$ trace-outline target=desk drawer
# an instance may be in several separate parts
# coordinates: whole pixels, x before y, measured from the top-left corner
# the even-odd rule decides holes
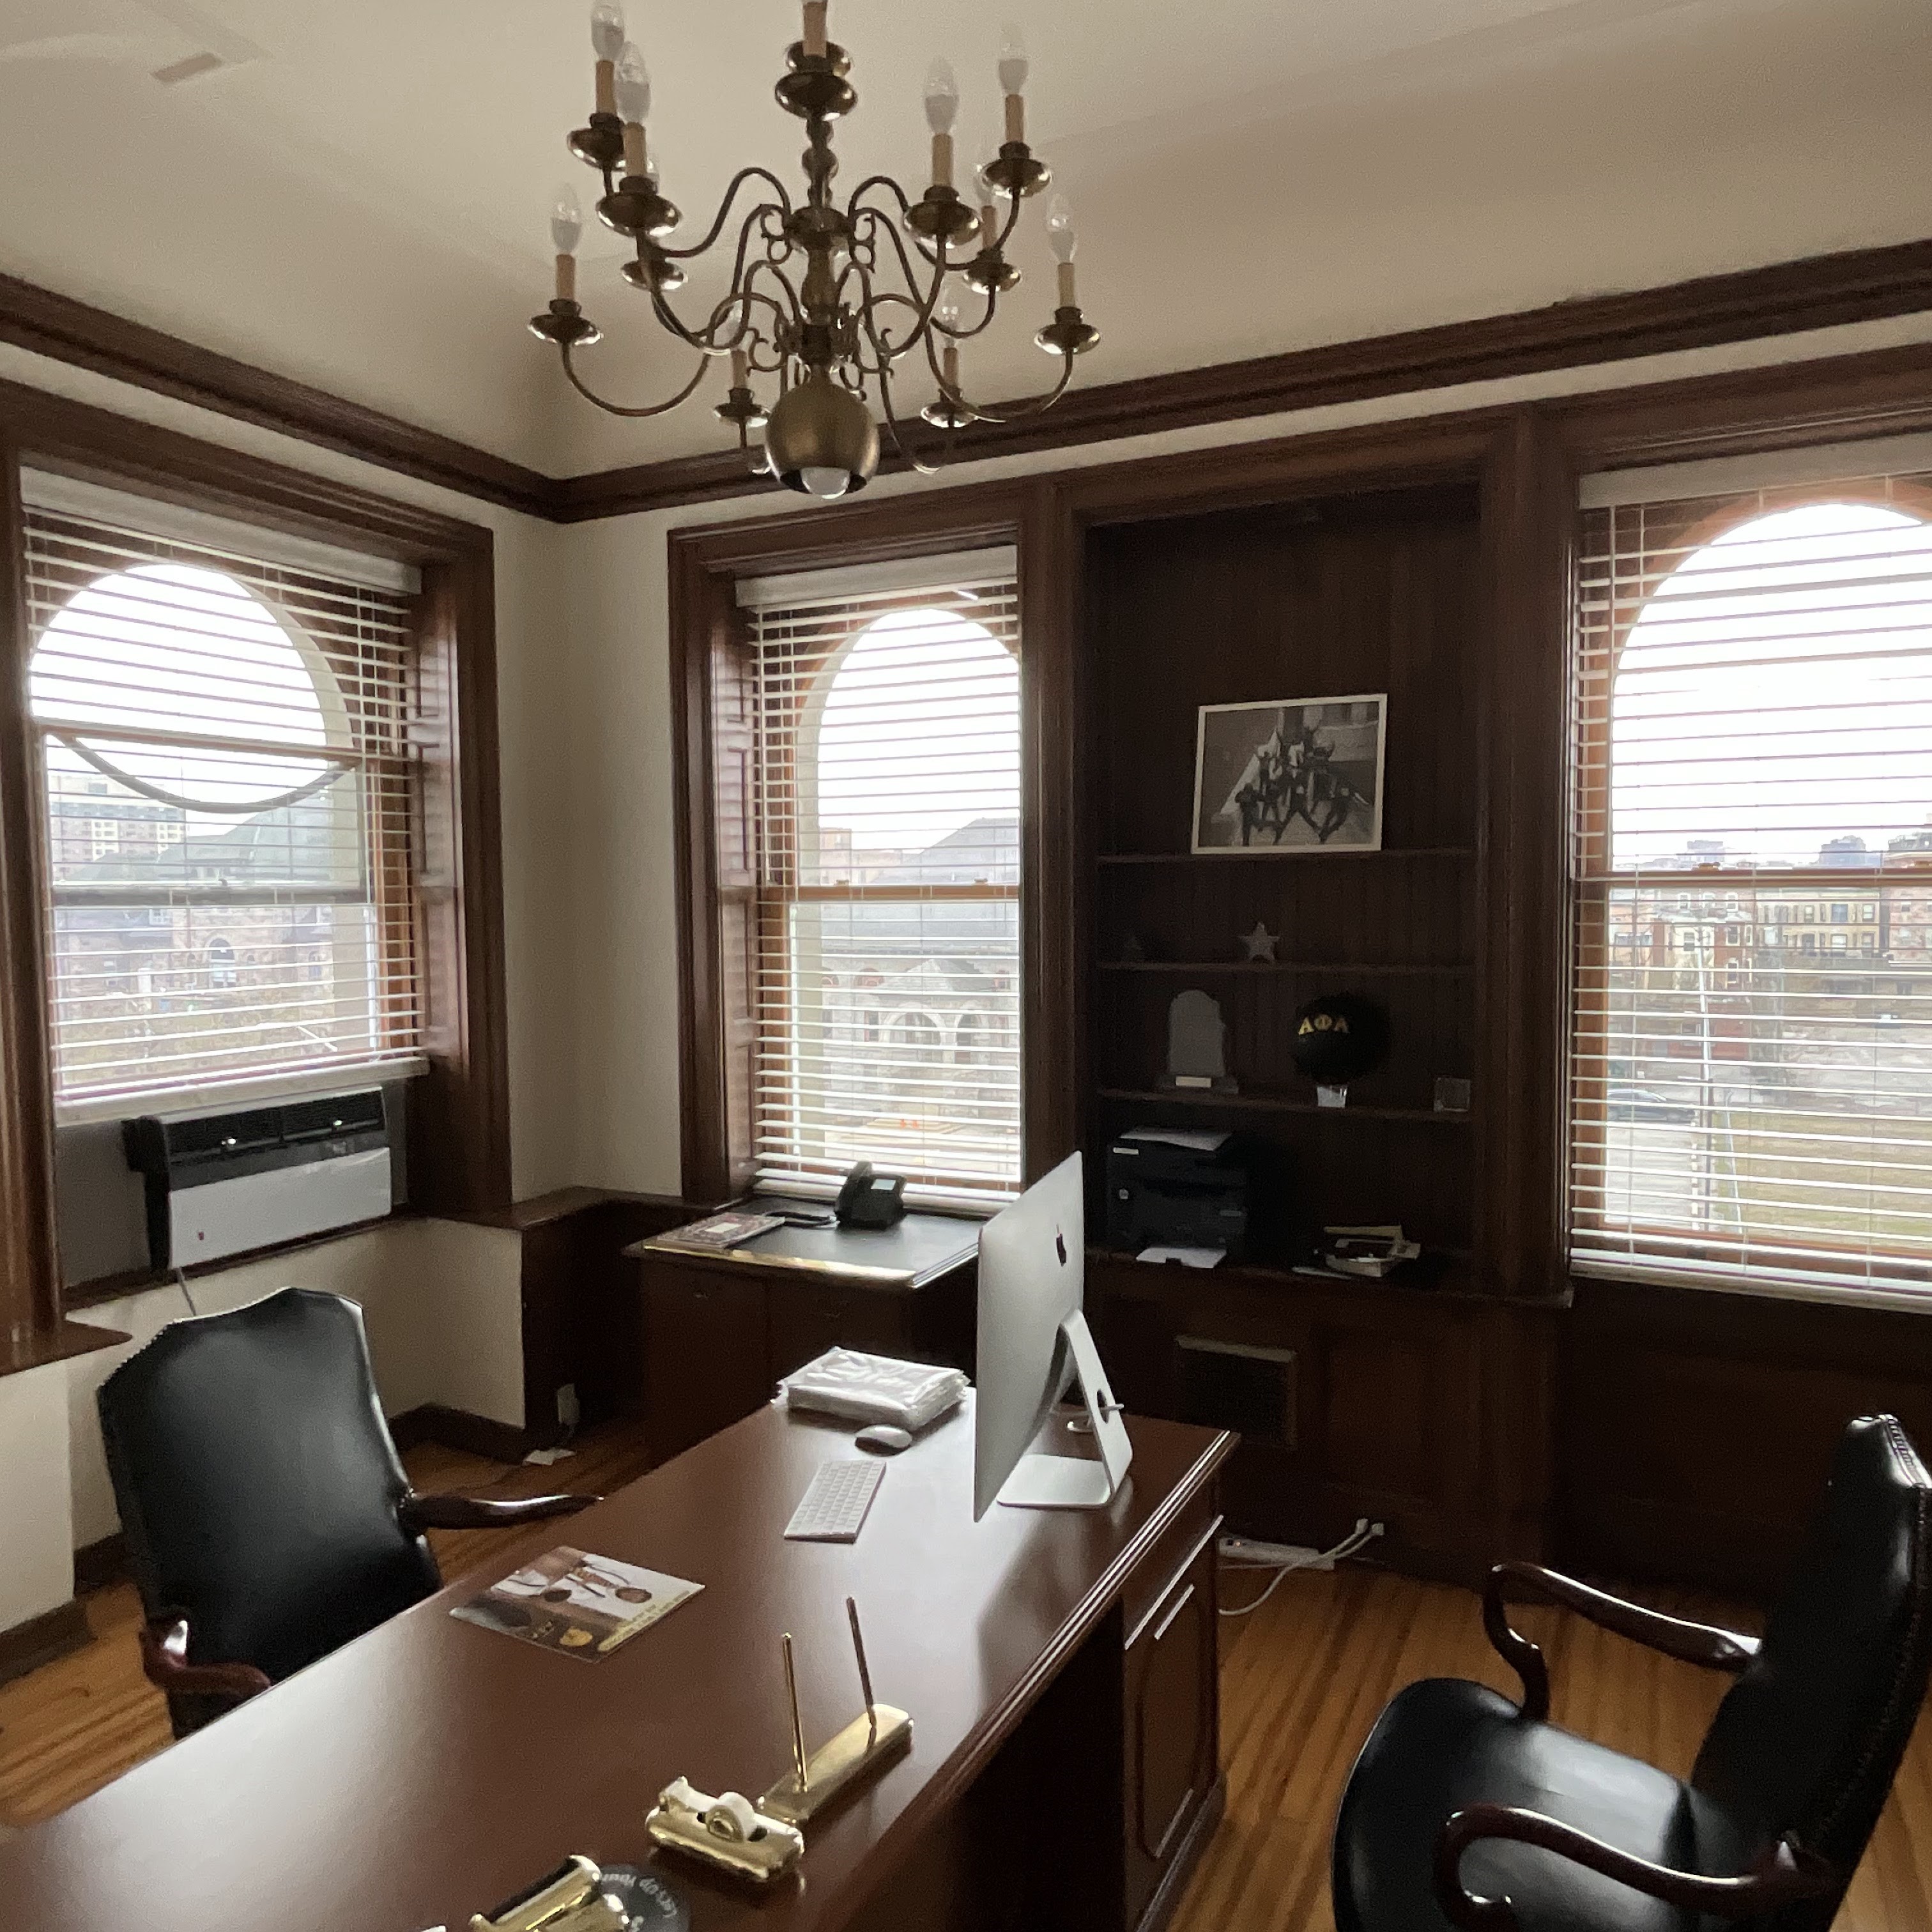
[[[1124,1636],[1130,1648],[1153,1612],[1160,1605],[1204,1544],[1211,1544],[1221,1527],[1215,1492],[1210,1488],[1196,1497],[1133,1571],[1122,1594]]]

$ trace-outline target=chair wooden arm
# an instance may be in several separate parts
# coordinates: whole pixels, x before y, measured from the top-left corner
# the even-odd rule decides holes
[[[243,1663],[196,1664],[187,1661],[190,1626],[186,1617],[155,1618],[143,1626],[138,1636],[144,1674],[153,1686],[168,1694],[227,1696],[239,1702],[271,1688],[271,1679],[257,1667]]]
[[[1538,1564],[1509,1561],[1492,1566],[1485,1582],[1483,1614],[1485,1630],[1494,1648],[1520,1676],[1525,1689],[1522,1707],[1525,1716],[1539,1720],[1547,1718],[1550,1702],[1548,1672],[1540,1648],[1510,1625],[1504,1599],[1506,1590],[1537,1597],[1573,1610],[1607,1630],[1682,1661],[1734,1672],[1743,1670],[1758,1654],[1758,1640],[1664,1615],[1603,1592]]]
[[[1463,1932],[1517,1932],[1515,1912],[1508,1898],[1486,1898],[1466,1891],[1460,1876],[1460,1860],[1470,1844],[1484,1839],[1504,1839],[1540,1847],[1644,1894],[1678,1907],[1731,1919],[1768,1914],[1795,1901],[1828,1896],[1843,1888],[1844,1880],[1832,1867],[1788,1837],[1767,1850],[1748,1873],[1735,1877],[1715,1877],[1679,1871],[1644,1860],[1544,1814],[1520,1808],[1479,1803],[1452,1814],[1438,1835],[1433,1858],[1433,1889],[1444,1914]]]
[[[489,1498],[448,1493],[423,1496],[411,1492],[398,1505],[398,1518],[405,1529],[414,1534],[430,1528],[457,1529],[508,1528],[529,1522],[574,1514],[603,1500],[600,1496],[587,1495],[550,1495],[526,1498]]]

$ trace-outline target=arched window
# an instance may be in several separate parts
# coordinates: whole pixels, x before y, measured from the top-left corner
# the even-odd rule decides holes
[[[752,610],[757,760],[759,980],[756,1172],[769,1185],[824,1184],[861,1156],[909,1175],[915,1198],[997,1200],[1016,1192],[1021,1171],[1018,1046],[1020,858],[1020,694],[1016,586],[1003,578],[896,588],[886,595],[799,596]],[[988,1010],[987,1034],[1012,1076],[988,1105],[986,1074],[962,1079],[954,1057],[957,1016],[969,1005]]]
[[[1587,517],[1576,680],[1576,927],[1571,1187],[1574,1262],[1588,1271],[1744,1276],[1811,1289],[1908,1293],[1932,1280],[1932,1117],[1922,1098],[1932,1054],[1932,986],[1900,975],[1897,934],[1931,898],[1932,493],[1884,479],[1840,491],[1621,506]],[[1660,950],[1615,943],[1656,928],[1670,935]],[[1778,926],[1824,927],[1787,939]]]
[[[416,761],[404,736],[406,610],[400,597],[264,568],[37,511],[28,523],[34,625],[28,689],[43,763],[50,905],[52,1028],[57,1097],[71,1114],[265,1076],[303,1078],[406,1057],[418,1046],[409,841]],[[136,973],[109,974],[105,962],[132,957]]]

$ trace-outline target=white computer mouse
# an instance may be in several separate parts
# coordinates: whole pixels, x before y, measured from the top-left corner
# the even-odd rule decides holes
[[[910,1447],[914,1438],[909,1432],[894,1425],[883,1424],[868,1426],[857,1432],[854,1440],[856,1447],[880,1455],[894,1455]]]

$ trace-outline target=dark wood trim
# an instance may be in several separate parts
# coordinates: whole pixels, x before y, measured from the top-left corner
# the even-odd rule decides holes
[[[76,1597],[106,1587],[129,1576],[125,1533],[118,1530],[106,1537],[76,1550],[74,1554],[74,1588]]]
[[[460,556],[427,566],[418,622],[416,674],[432,698],[424,710],[440,724],[440,742],[425,745],[426,797],[417,886],[427,1073],[408,1085],[410,1203],[428,1214],[481,1211],[505,1205],[512,1198],[493,549],[485,540]]]
[[[539,517],[552,517],[556,481],[531,469],[435,432],[12,277],[0,274],[0,340],[462,493]]]
[[[83,1606],[73,1599],[56,1609],[0,1633],[0,1684],[6,1683],[86,1646],[93,1638]]]
[[[0,1336],[46,1338],[62,1330],[52,1120],[52,1074],[44,934],[45,892],[40,766],[28,695],[29,622],[18,459],[21,448],[4,416],[0,416]]]
[[[976,424],[956,439],[950,460],[967,462],[1270,415],[1796,332],[1932,310],[1932,240],[1813,257],[1644,290],[1576,298],[1540,308],[1131,380],[1075,388],[1046,416],[1006,424]],[[551,513],[564,522],[632,513],[776,490],[770,479],[752,477],[736,451],[718,451],[572,477],[560,484]],[[895,457],[881,464],[886,472],[908,466]]]
[[[952,460],[974,461],[1190,427],[1787,334],[1932,310],[1932,239],[1801,259],[1642,290],[1575,298],[1538,308],[1074,390],[1045,418],[974,426],[956,440]],[[771,478],[752,476],[740,452],[724,448],[559,478],[10,276],[0,276],[0,340],[541,518],[568,523],[777,490]],[[882,466],[887,472],[908,466],[895,456]]]
[[[1163,1932],[1178,1910],[1200,1858],[1225,1818],[1228,1787],[1225,1771],[1215,1778],[1141,1916],[1134,1932]]]
[[[391,1434],[400,1453],[428,1441],[506,1464],[520,1462],[538,1441],[534,1433],[469,1412],[427,1403],[388,1419]]]
[[[1483,475],[1486,624],[1478,767],[1486,779],[1478,812],[1479,903],[1477,1045],[1478,1143],[1476,1250],[1489,1283],[1510,1294],[1544,1299],[1562,1295],[1563,1070],[1567,1060],[1568,897],[1565,812],[1567,649],[1576,494],[1574,476],[1545,418],[1527,408],[1514,413],[1486,456]]]

